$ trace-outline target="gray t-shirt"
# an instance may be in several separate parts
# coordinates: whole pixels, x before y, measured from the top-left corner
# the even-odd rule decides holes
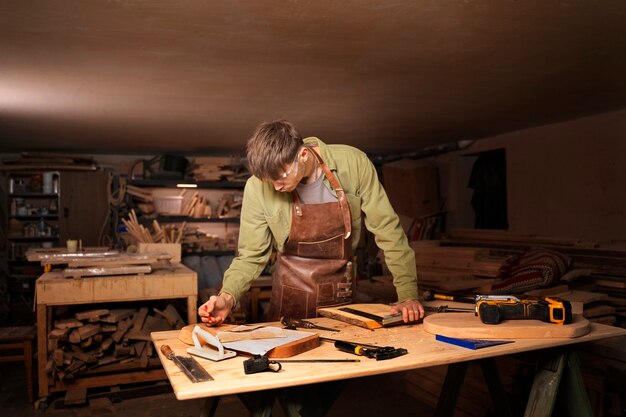
[[[308,184],[299,184],[296,188],[301,201],[305,204],[315,204],[331,202],[336,202],[337,198],[330,192],[323,182],[324,177],[323,173],[312,183]]]

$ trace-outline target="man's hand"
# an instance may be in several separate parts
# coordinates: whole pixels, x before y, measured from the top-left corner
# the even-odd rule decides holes
[[[198,311],[201,321],[210,326],[215,326],[223,323],[234,305],[234,299],[226,294],[223,295],[211,296],[206,303],[199,307]]]
[[[407,300],[392,307],[392,313],[402,313],[403,320],[405,323],[414,322],[418,321],[424,318],[424,308],[420,302],[416,300]]]

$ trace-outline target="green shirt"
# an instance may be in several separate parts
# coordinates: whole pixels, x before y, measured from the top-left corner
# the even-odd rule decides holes
[[[386,264],[392,275],[399,302],[417,298],[417,285],[415,255],[413,250],[409,247],[407,238],[379,180],[375,168],[365,153],[353,147],[345,145],[327,145],[317,138],[312,137],[304,139],[305,144],[315,144],[319,146],[321,156],[344,189],[351,210],[352,220],[352,245],[355,250],[361,234],[362,220],[368,230],[374,234],[376,245],[383,250]],[[291,221],[291,193],[276,192],[271,183],[267,183],[254,176],[248,179],[244,190],[239,233],[238,254],[225,274],[222,291],[231,295],[237,300],[249,289],[251,284],[262,272],[271,255],[273,245],[282,253],[289,234]],[[335,194],[326,178],[324,184]]]

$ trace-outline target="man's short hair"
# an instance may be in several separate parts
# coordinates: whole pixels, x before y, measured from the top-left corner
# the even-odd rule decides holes
[[[247,156],[248,166],[251,174],[263,180],[276,180],[282,173],[285,166],[293,161],[298,150],[304,144],[301,135],[293,124],[285,120],[280,119],[269,122],[264,122],[259,125],[252,136],[247,143]]]

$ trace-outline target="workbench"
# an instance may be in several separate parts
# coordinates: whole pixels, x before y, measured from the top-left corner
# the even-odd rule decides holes
[[[337,328],[341,332],[320,331],[321,336],[381,346],[389,346],[408,349],[408,354],[394,359],[378,361],[338,351],[331,342],[322,342],[321,346],[297,356],[297,359],[348,359],[361,358],[359,363],[283,363],[279,373],[267,372],[245,375],[242,362],[248,358],[240,355],[234,358],[218,362],[197,358],[198,362],[210,373],[214,381],[193,383],[169,360],[159,352],[159,356],[178,400],[207,398],[207,410],[213,413],[220,396],[281,388],[397,372],[441,365],[450,365],[435,416],[452,416],[456,402],[454,392],[462,382],[467,364],[472,361],[479,361],[484,372],[493,398],[505,396],[494,366],[488,362],[499,356],[546,349],[546,357],[556,355],[569,361],[570,357],[568,346],[595,340],[626,335],[625,329],[592,323],[592,332],[577,338],[518,339],[511,343],[473,350],[437,341],[435,336],[424,331],[421,324],[408,325],[379,329],[372,331],[327,318],[310,319],[318,325]],[[186,352],[187,345],[178,339],[179,331],[153,332],[151,336],[158,352],[161,345],[168,344],[177,355],[188,356]],[[550,414],[534,414],[544,401],[553,403],[556,393],[546,389],[535,389],[528,404],[527,416]],[[500,398],[496,406],[497,416],[512,415]],[[580,378],[580,370],[572,368],[569,373],[571,378]],[[584,415],[585,407],[580,407],[579,415]],[[279,322],[268,324],[279,326]],[[580,386],[583,380],[577,379]],[[588,402],[586,395],[582,398]]]
[[[101,303],[130,302],[149,300],[164,300],[185,298],[187,302],[187,323],[192,324],[197,323],[197,274],[182,264],[172,264],[171,269],[158,269],[149,274],[108,276],[77,278],[64,278],[62,271],[53,271],[44,273],[36,280],[37,338],[39,395],[43,397],[52,392],[65,390],[65,386],[58,382],[53,385],[49,383],[45,367],[48,360],[47,338],[52,322],[52,307],[59,306]],[[128,382],[137,382],[164,379],[163,369],[125,373],[124,377],[113,375],[78,378],[73,384],[85,387],[91,387],[115,385],[121,380]]]

